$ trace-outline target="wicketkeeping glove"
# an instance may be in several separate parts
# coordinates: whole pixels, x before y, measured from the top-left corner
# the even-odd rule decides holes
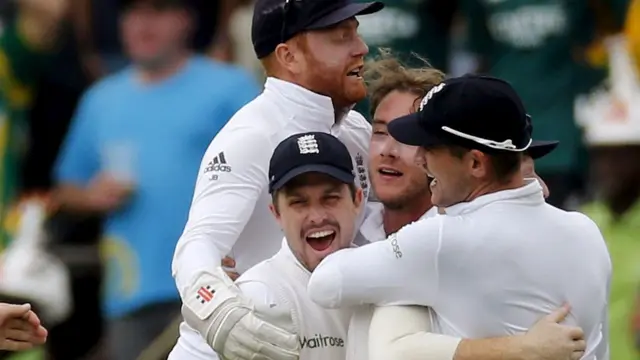
[[[297,335],[293,333],[275,325],[282,319],[283,314],[276,309],[271,314],[268,309],[256,309],[251,301],[243,296],[239,289],[219,266],[214,272],[201,274],[185,297],[182,311],[185,321],[202,335],[210,346],[223,358],[227,360],[297,360],[299,356],[299,343]]]

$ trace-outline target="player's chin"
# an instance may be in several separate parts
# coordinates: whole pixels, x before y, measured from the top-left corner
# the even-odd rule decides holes
[[[376,191],[375,192],[376,196],[381,203],[386,204],[397,204],[402,202],[401,199],[407,200],[403,196],[405,193],[402,187],[396,187],[388,185],[381,186],[375,187]]]
[[[345,85],[344,93],[347,102],[354,104],[366,98],[367,94],[366,87],[364,81],[360,80],[348,79]]]

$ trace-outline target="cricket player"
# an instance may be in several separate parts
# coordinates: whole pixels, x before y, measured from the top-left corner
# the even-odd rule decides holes
[[[416,147],[399,143],[388,134],[389,123],[416,110],[419,102],[432,87],[443,81],[445,75],[425,63],[424,67],[410,67],[403,64],[387,50],[383,50],[377,60],[367,64],[365,72],[371,104],[371,115],[373,119],[373,133],[370,146],[369,163],[370,175],[373,192],[378,202],[369,202],[367,216],[359,231],[356,242],[361,244],[382,240],[411,222],[437,215],[437,208],[432,206],[428,180],[423,169],[415,164]],[[446,359],[464,359],[464,354],[455,352],[457,348],[479,345],[476,349],[485,349],[483,354],[473,349],[469,355],[471,359],[489,358],[500,352],[508,358],[523,357],[565,359],[572,353],[574,344],[568,342],[572,329],[567,327],[564,336],[551,336],[549,341],[564,339],[564,344],[546,348],[540,344],[552,345],[545,341],[536,344],[530,343],[527,351],[522,351],[522,344],[513,344],[520,340],[531,340],[521,337],[499,339],[480,348],[481,342],[474,344],[469,340],[463,340],[453,337],[449,339],[434,337],[431,356]],[[361,306],[353,313],[348,332],[347,359],[369,360],[366,346],[373,308],[369,306]],[[556,148],[558,141],[534,141],[525,154],[521,168],[524,178],[537,178],[543,188],[545,198],[550,194],[547,187],[535,172],[533,160],[544,156]],[[426,314],[414,308],[409,310],[410,318],[406,319],[407,324]],[[535,327],[529,334],[551,334],[551,328],[539,333]],[[551,355],[550,351],[565,351]],[[422,60],[417,56],[416,61]]]
[[[597,226],[583,214],[562,211],[545,203],[541,186],[536,180],[524,180],[521,169],[522,155],[532,143],[527,115],[519,98],[509,84],[498,79],[471,75],[444,81],[430,90],[420,103],[419,112],[393,121],[388,126],[389,134],[400,142],[419,147],[417,154],[432,180],[430,184],[433,205],[445,208],[446,214],[420,220],[389,236],[386,241],[375,242],[358,248],[341,250],[325,258],[312,274],[308,288],[309,294],[315,302],[326,308],[338,308],[364,304],[387,305],[417,305],[431,308],[432,316],[426,324],[436,333],[467,338],[492,337],[520,333],[538,318],[567,302],[573,306],[567,322],[581,327],[585,332],[586,350],[577,341],[571,359],[608,359],[608,342],[606,330],[608,289],[611,273],[611,265],[606,247]],[[404,359],[423,358],[431,351],[433,335],[413,328],[407,333],[402,322],[406,318],[387,317],[381,322],[374,318],[370,331],[369,359]],[[454,355],[465,355],[474,348],[460,343]]]
[[[343,143],[333,136],[322,132],[309,132],[290,136],[277,146],[270,161],[269,172],[269,189],[272,199],[270,209],[285,235],[280,250],[272,257],[251,268],[241,276],[236,283],[245,296],[251,298],[257,308],[262,307],[270,308],[282,315],[277,319],[282,327],[294,329],[300,345],[300,358],[310,360],[345,359],[346,333],[352,309],[327,310],[314,303],[306,294],[306,287],[310,274],[323,257],[339,249],[350,247],[357,229],[356,220],[363,202],[363,191],[355,185],[355,172],[349,151]]]
[[[180,337],[169,359],[174,360],[216,358],[211,348],[227,359],[298,359],[298,338],[290,330],[271,325],[263,320],[272,309],[257,309],[229,278],[221,266],[221,259],[228,255],[235,259],[236,271],[240,273],[275,254],[281,248],[282,232],[267,208],[270,202],[268,168],[269,160],[277,144],[292,134],[311,131],[331,133],[341,140],[349,150],[356,170],[356,185],[363,190],[365,200],[369,191],[367,167],[365,161],[372,127],[361,115],[349,109],[367,95],[361,72],[368,49],[358,34],[356,16],[370,14],[382,9],[384,4],[377,2],[363,3],[347,0],[303,1],[279,0],[258,0],[255,5],[252,32],[254,48],[268,75],[263,93],[235,114],[213,140],[205,153],[196,184],[188,220],[175,252],[172,269],[183,304],[184,323],[180,327]]]

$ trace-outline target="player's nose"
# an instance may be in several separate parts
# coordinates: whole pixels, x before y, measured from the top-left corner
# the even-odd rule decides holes
[[[315,225],[319,225],[323,223],[327,218],[327,214],[326,211],[321,207],[317,206],[315,207],[311,207],[309,211],[307,216],[307,220],[312,224]]]
[[[398,145],[399,145],[397,141],[389,136],[388,135],[386,140],[380,149],[380,155],[386,157],[397,157],[398,151]]]

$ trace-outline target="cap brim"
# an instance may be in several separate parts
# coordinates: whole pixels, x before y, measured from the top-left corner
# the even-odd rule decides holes
[[[305,27],[307,30],[320,29],[330,27],[336,25],[341,22],[356,16],[372,14],[384,9],[384,3],[377,1],[372,2],[360,3],[351,3],[334,11],[329,13],[311,24]]]
[[[529,148],[525,152],[534,159],[538,159],[543,157],[547,155],[553,151],[558,145],[560,141],[551,141],[533,140]]]
[[[387,128],[390,135],[397,141],[406,145],[426,147],[441,145],[446,143],[444,140],[425,130],[420,124],[420,117],[418,113],[413,113],[389,122]]]
[[[294,178],[301,175],[314,172],[317,173],[325,174],[341,182],[349,184],[355,182],[355,175],[336,167],[322,164],[310,164],[295,168],[291,170],[283,176],[278,181],[271,185],[270,192],[273,192],[281,188]]]

